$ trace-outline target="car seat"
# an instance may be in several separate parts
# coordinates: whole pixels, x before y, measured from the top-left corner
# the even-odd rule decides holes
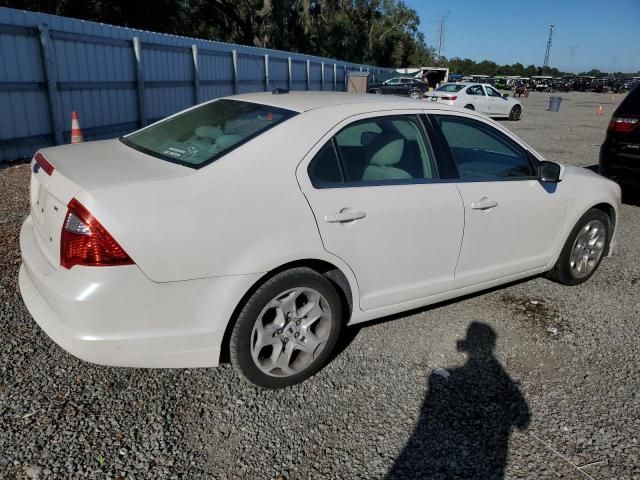
[[[405,139],[395,137],[395,139],[379,142],[375,142],[373,152],[368,165],[365,169],[361,181],[394,180],[401,180],[414,178],[408,172],[394,166],[401,162],[405,146]]]

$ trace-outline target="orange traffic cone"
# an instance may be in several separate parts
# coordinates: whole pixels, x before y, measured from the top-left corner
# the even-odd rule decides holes
[[[76,111],[73,111],[71,118],[71,144],[83,143],[83,135],[79,125],[78,115]]]
[[[603,115],[604,111],[603,107],[600,105],[597,109],[596,111],[597,115]]]

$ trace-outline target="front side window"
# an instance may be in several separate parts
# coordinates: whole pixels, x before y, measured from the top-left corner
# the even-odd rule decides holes
[[[461,179],[476,180],[489,180],[519,179],[535,177],[535,173],[527,154],[525,150],[493,127],[478,121],[462,117],[436,115],[432,117],[438,125],[448,144],[453,156]]]
[[[198,168],[211,162],[236,147],[293,116],[296,112],[266,105],[235,100],[221,99],[200,106],[123,137],[120,141],[131,147],[158,158],[194,168]]]
[[[487,92],[487,95],[493,97],[502,97],[502,96],[498,91],[491,87],[485,87]]]
[[[415,179],[429,179],[438,177],[433,160],[417,116],[379,117],[355,122],[341,130],[321,150],[311,162],[308,171],[314,185],[342,182],[349,184],[365,184],[404,181]],[[336,155],[340,168],[336,168]]]

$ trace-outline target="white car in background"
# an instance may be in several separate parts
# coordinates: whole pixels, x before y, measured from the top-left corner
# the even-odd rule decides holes
[[[480,112],[492,117],[507,117],[511,120],[515,121],[519,120],[522,114],[522,105],[520,101],[512,97],[502,94],[494,87],[488,84],[472,83],[448,83],[439,87],[432,92],[426,94],[427,100],[448,105],[453,105],[462,107]]]
[[[323,92],[259,93],[222,98],[197,106],[118,139],[41,149],[31,161],[30,212],[19,233],[22,262],[19,281],[22,297],[33,318],[52,339],[78,358],[99,364],[134,367],[215,367],[227,351],[234,367],[251,382],[267,388],[285,387],[304,380],[328,362],[343,327],[394,314],[543,273],[562,284],[574,285],[587,281],[610,250],[620,207],[620,186],[588,170],[549,162],[503,126],[475,112],[451,106],[396,97]]]

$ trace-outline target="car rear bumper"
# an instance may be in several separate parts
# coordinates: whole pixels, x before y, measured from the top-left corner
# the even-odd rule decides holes
[[[216,366],[219,362],[222,340],[228,322],[237,304],[259,275],[242,275],[176,282],[158,283],[149,280],[137,266],[97,267],[74,266],[70,270],[52,267],[36,242],[31,217],[27,217],[21,229],[20,244],[23,259],[19,274],[20,289],[25,305],[37,323],[54,341],[71,354],[83,360],[101,365],[156,368],[199,367]]]
[[[601,146],[599,167],[601,175],[614,180],[622,184],[640,186],[640,149],[637,154],[633,154],[626,152],[618,152],[608,139]]]

